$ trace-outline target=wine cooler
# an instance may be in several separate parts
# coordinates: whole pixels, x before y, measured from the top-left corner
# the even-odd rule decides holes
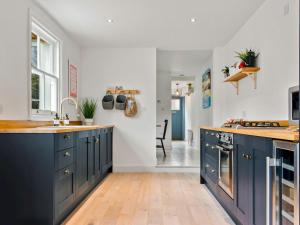
[[[297,143],[282,141],[274,141],[273,144],[274,148],[273,153],[273,158],[267,157],[266,166],[267,177],[266,188],[267,194],[266,198],[267,204],[267,210],[266,225],[299,225],[299,152],[299,144]]]

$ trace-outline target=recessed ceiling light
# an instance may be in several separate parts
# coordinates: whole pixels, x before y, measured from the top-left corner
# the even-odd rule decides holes
[[[196,18],[192,18],[189,20],[193,23],[197,22],[196,21]]]
[[[112,23],[115,22],[111,19],[110,19],[105,20],[109,23]]]

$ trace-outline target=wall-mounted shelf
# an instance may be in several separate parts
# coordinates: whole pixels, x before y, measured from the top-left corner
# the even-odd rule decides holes
[[[111,89],[107,89],[106,93],[113,94],[121,94],[128,95],[132,94],[135,95],[140,94],[140,91],[138,90],[119,90]]]
[[[239,94],[239,82],[242,78],[243,79],[248,76],[253,80],[254,84],[254,89],[256,89],[257,85],[257,72],[261,70],[260,69],[259,67],[244,67],[236,73],[232,75],[231,75],[224,80],[224,82],[228,82],[232,84],[236,89],[237,95]]]

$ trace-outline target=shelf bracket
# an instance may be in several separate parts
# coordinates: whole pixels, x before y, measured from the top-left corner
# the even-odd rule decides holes
[[[236,94],[239,95],[239,82],[238,81],[232,82],[234,81],[230,82],[236,89]]]
[[[257,89],[257,73],[253,73],[248,75],[253,81],[254,87],[254,89]]]

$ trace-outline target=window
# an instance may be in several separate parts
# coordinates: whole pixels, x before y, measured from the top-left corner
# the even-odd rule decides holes
[[[59,79],[60,69],[59,63],[60,57],[60,48],[59,41],[36,22],[32,20],[31,27],[32,27],[31,34],[31,103],[32,115],[50,115],[57,111],[58,107]]]
[[[171,106],[171,110],[174,111],[179,111],[180,109],[180,99],[172,99]]]

